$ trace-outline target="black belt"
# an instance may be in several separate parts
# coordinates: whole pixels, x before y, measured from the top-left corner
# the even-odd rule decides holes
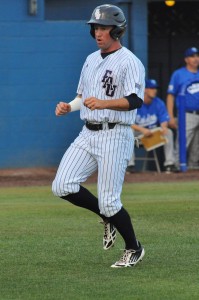
[[[191,111],[187,111],[187,113],[191,113],[194,114],[199,115],[199,111],[198,110],[195,110]]]
[[[103,123],[95,124],[97,123],[91,123],[87,121],[86,122],[85,124],[86,126],[89,130],[96,131],[103,130]],[[108,129],[113,129],[117,123],[108,123],[110,122],[106,123],[108,125]]]

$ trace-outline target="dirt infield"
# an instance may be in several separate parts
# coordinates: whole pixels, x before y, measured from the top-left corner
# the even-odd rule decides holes
[[[29,186],[40,186],[51,185],[53,179],[56,173],[56,168],[29,168],[27,169],[0,169],[0,187]],[[188,170],[190,171],[170,174],[161,173],[159,174],[156,172],[140,172],[132,174],[126,174],[125,178],[125,182],[131,183],[144,182],[170,182],[177,181],[175,182],[194,181],[199,181],[199,170]],[[86,183],[95,183],[97,180],[97,173],[88,179]]]

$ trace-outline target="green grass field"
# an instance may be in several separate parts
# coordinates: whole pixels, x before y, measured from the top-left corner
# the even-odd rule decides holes
[[[110,265],[120,258],[124,244],[119,235],[114,246],[111,250],[106,251],[102,250],[102,242],[103,226],[98,223],[99,217],[85,210],[81,209],[53,196],[49,187],[0,188],[1,249],[0,266],[0,300],[52,299],[83,300],[89,299],[118,300],[138,299],[155,300],[199,299],[199,182],[167,183],[156,183],[124,184],[122,199],[133,220],[135,230],[146,251],[143,261],[134,268],[118,269],[110,268]],[[86,185],[92,192],[96,193],[96,185]]]

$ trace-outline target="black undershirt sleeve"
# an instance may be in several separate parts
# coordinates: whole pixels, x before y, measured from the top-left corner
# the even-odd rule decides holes
[[[140,98],[135,94],[131,94],[131,95],[125,97],[129,103],[129,111],[132,110],[136,109],[141,107],[143,103],[143,100]]]

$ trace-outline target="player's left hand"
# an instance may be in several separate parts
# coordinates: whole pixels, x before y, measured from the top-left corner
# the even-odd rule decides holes
[[[104,100],[100,100],[94,97],[88,97],[90,98],[86,98],[84,102],[84,105],[91,110],[100,109],[104,109],[105,107],[105,102]]]

